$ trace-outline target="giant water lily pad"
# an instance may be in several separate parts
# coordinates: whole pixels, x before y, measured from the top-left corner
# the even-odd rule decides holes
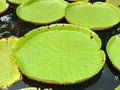
[[[16,65],[14,60],[13,59],[12,55],[13,51],[13,48],[12,48],[15,43],[17,40],[17,38],[13,37],[11,37],[7,39],[1,39],[0,42],[0,87],[3,87],[4,88],[12,84],[16,81],[20,79],[20,75],[17,65]]]
[[[106,49],[107,51],[107,53],[113,65],[119,70],[120,70],[120,59],[119,55],[120,49],[120,35],[116,35],[114,36],[108,41]]]
[[[41,88],[38,88],[38,89],[34,87],[25,87],[27,88],[18,89],[21,90],[41,90]],[[45,90],[53,90],[50,88],[44,88],[46,89],[42,89]]]
[[[71,23],[87,27],[88,28],[95,30],[103,30],[111,27],[117,24],[118,22],[119,24],[120,18],[120,10],[116,7],[113,5],[107,3],[101,2],[97,2],[92,4],[88,2],[77,2],[69,4],[66,11],[66,15],[65,16],[68,22]]]
[[[106,0],[106,2],[114,5],[120,8],[120,0]]]
[[[61,84],[71,84],[84,81],[92,77],[98,73],[102,68],[104,64],[105,60],[105,56],[104,51],[100,50],[101,46],[101,41],[97,35],[92,31],[88,29],[81,27],[67,24],[61,25],[63,24],[56,24],[51,26],[43,27],[39,28],[32,31],[25,35],[24,37],[20,38],[14,48],[15,50],[15,56],[17,64],[19,67],[23,74],[32,79],[48,83]]]
[[[19,5],[20,4],[28,0],[7,0],[8,2]]]
[[[70,1],[90,1],[88,0],[67,0]]]
[[[63,18],[65,14],[66,7],[68,3],[66,1],[62,0],[28,0],[28,1],[22,4],[17,8],[16,12],[19,17],[24,20],[32,23],[41,24],[46,24],[54,22],[59,20]]]
[[[27,88],[18,89],[21,90],[41,90],[34,87],[25,87]]]
[[[119,85],[113,90],[120,90],[120,85]]]
[[[7,0],[0,0],[0,14],[4,12],[8,9],[9,5],[6,1]]]

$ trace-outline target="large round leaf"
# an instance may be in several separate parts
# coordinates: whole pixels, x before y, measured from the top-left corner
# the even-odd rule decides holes
[[[25,88],[18,89],[21,90],[41,90],[34,87],[27,87]]]
[[[119,55],[120,49],[120,35],[116,35],[112,37],[110,37],[112,38],[108,41],[106,49],[107,51],[107,53],[113,65],[119,70],[120,70],[120,59]]]
[[[113,90],[120,90],[120,85],[119,85]]]
[[[118,22],[119,24],[120,18],[120,10],[116,7],[113,5],[106,3],[101,2],[97,2],[92,4],[88,2],[77,2],[69,4],[67,8],[65,17],[69,23],[71,23],[87,27],[88,28],[95,30],[101,30],[112,27],[113,26],[117,24]]]
[[[101,41],[97,35],[95,33],[88,29],[82,27],[66,24],[64,25],[60,24],[56,24],[50,26],[38,28],[30,32],[20,39],[19,40],[15,46],[15,55],[16,61],[19,67],[23,74],[32,79],[34,79],[40,81],[49,83],[66,84],[81,82],[88,79],[92,77],[100,71],[104,64],[105,60],[105,56],[104,51],[100,50],[101,46]]]
[[[90,1],[88,0],[66,0],[69,1]]]
[[[106,2],[114,5],[118,7],[119,7],[120,10],[120,0],[106,0]]]
[[[27,88],[18,89],[21,90],[41,90],[41,88],[38,88],[38,89],[34,87],[25,87]],[[44,88],[46,89],[42,89],[45,90],[52,90],[52,88]]]
[[[30,22],[38,24],[46,24],[54,22],[59,20],[64,17],[67,4],[68,4],[66,1],[62,0],[28,0],[28,1],[22,4],[17,8],[16,12],[19,17],[24,20]]]
[[[7,0],[8,2],[19,5],[20,4],[28,0]]]
[[[9,5],[6,1],[7,0],[0,0],[0,14],[4,12],[8,9]]]

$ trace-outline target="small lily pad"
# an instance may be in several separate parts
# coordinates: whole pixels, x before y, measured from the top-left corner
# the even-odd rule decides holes
[[[92,4],[88,2],[76,2],[69,4],[67,8],[65,17],[69,23],[71,23],[75,24],[89,28],[93,30],[102,30],[113,27],[115,25],[119,23],[120,19],[120,10],[116,7],[113,5],[107,3],[101,2],[96,2]]]
[[[9,5],[6,1],[7,0],[0,0],[0,14],[4,12],[8,9]]]
[[[120,34],[118,35],[112,36],[110,40],[108,41],[106,49],[108,55],[113,65],[120,71],[120,58],[119,54],[120,50]]]
[[[9,2],[13,4],[19,5],[24,2],[28,0],[6,0]]]
[[[21,90],[41,90],[34,87],[28,87],[26,88],[18,89]]]
[[[88,0],[67,0],[70,1],[90,1]]]
[[[31,31],[28,33],[23,37],[19,39],[14,48],[15,50],[15,56],[17,64],[24,75],[34,80],[55,84],[71,84],[84,81],[92,77],[98,73],[102,68],[104,64],[105,60],[105,56],[104,51],[100,50],[101,46],[101,41],[97,34],[90,30],[86,28],[81,27],[74,25],[64,24],[52,24],[54,25],[39,28]]]
[[[47,24],[55,22],[63,18],[65,15],[66,6],[68,5],[68,2],[67,2],[63,0],[28,0],[28,1],[22,4],[17,8],[16,12],[20,19],[21,18],[22,20],[26,20],[25,21],[37,24]]]
[[[15,43],[16,43],[17,39],[16,37],[11,37],[7,39],[1,39],[0,42],[0,58],[1,56],[0,61],[0,87],[6,88],[6,87],[11,85],[12,84],[16,81],[20,79],[20,74],[18,68],[18,67],[13,59],[12,55],[13,51],[13,48],[12,48]]]
[[[106,0],[106,2],[112,4],[116,6],[120,9],[120,0]]]
[[[120,85],[119,85],[113,90],[120,90]]]
[[[18,90],[41,90],[39,87],[38,89],[34,87],[26,87],[28,88],[23,88]],[[50,88],[44,88],[46,89],[41,89],[44,90],[53,90]]]

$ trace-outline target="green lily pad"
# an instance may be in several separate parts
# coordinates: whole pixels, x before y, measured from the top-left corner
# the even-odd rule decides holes
[[[28,0],[7,0],[8,2],[19,5],[24,2]]]
[[[42,90],[40,88],[38,89],[34,87],[29,87],[20,89],[18,90]],[[46,89],[42,89],[45,90],[53,90],[50,88],[44,88]]]
[[[32,79],[39,81],[55,84],[71,84],[84,81],[92,77],[98,73],[102,68],[104,64],[105,60],[105,56],[104,51],[100,50],[101,46],[101,41],[99,37],[92,31],[86,28],[81,27],[73,25],[65,24],[52,24],[54,25],[39,28],[31,31],[28,33],[23,37],[19,39],[14,48],[15,50],[15,56],[17,64],[22,72],[23,74]]]
[[[112,37],[111,38],[108,42],[106,48],[107,53],[113,65],[119,70],[120,70],[120,62],[119,64],[120,60],[119,54],[120,50],[120,47],[119,49],[120,43],[120,34],[118,35],[116,35]]]
[[[106,2],[112,4],[116,6],[120,9],[120,0],[106,0]]]
[[[50,89],[46,88],[43,90],[52,90],[52,88],[48,88]]]
[[[9,5],[6,1],[7,0],[0,0],[0,14],[4,12],[8,9]]]
[[[0,87],[6,88],[6,87],[11,85],[12,84],[16,81],[20,79],[20,74],[18,68],[18,67],[13,59],[12,55],[13,51],[13,48],[12,48],[15,43],[16,43],[17,39],[18,38],[12,37],[11,37],[7,39],[1,39],[0,42],[0,58],[1,56],[0,61]]]
[[[20,18],[26,21],[37,24],[47,24],[55,22],[63,18],[65,14],[66,7],[68,4],[69,3],[63,0],[28,0],[27,2],[23,3],[17,8],[16,12],[19,17]]]
[[[66,0],[69,1],[90,1],[88,0]]]
[[[6,0],[9,2],[13,4],[19,5],[26,1],[29,1],[27,0]],[[60,0],[63,1],[65,0]]]
[[[41,90],[34,87],[28,87],[26,88],[18,89],[21,90]]]
[[[120,85],[119,85],[113,90],[120,90]]]
[[[92,4],[88,2],[77,2],[69,4],[67,8],[65,17],[69,23],[71,23],[83,26],[89,28],[93,30],[102,30],[112,27],[117,24],[119,23],[120,19],[120,10],[116,7],[113,5],[107,3],[101,2],[97,2]]]

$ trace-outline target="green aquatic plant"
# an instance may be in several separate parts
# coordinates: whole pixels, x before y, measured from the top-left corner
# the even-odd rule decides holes
[[[105,62],[105,56],[104,51],[100,50],[101,46],[101,41],[97,34],[90,30],[86,28],[74,25],[64,24],[53,24],[53,25],[41,27],[33,30],[26,34],[24,37],[20,38],[14,47],[15,52],[14,53],[17,65],[18,65],[22,73],[28,77],[34,80],[55,84],[71,84],[84,81],[92,77],[98,73],[102,68]]]
[[[88,0],[66,0],[69,1],[90,1]]]
[[[6,1],[7,0],[0,0],[0,14],[4,12],[8,9],[9,5]]]
[[[9,2],[13,4],[19,5],[29,0],[6,0]],[[63,1],[65,0],[60,0]],[[34,1],[35,1],[36,0],[34,0]]]
[[[25,87],[27,88],[18,89],[21,90],[41,90],[39,87],[38,89],[34,87]],[[44,88],[46,89],[42,89],[45,90],[53,90],[50,88]]]
[[[120,0],[106,0],[106,2],[112,4],[116,6],[120,9]]]
[[[20,73],[18,69],[18,67],[13,59],[12,55],[13,51],[13,45],[16,43],[17,39],[16,37],[11,37],[7,39],[1,39],[0,42],[0,58],[1,56],[0,61],[0,87],[5,88],[16,82],[16,81],[20,79]]]
[[[28,0],[7,0],[8,2],[19,5],[24,2]]]
[[[63,0],[28,0],[28,1],[22,4],[17,8],[16,12],[19,18],[21,18],[21,19],[26,21],[29,22],[37,24],[47,24],[52,23],[58,21],[64,17],[65,13],[66,7],[68,4],[69,3]]]
[[[120,90],[120,85],[119,85],[113,90]]]
[[[119,70],[120,70],[120,62],[119,64],[120,60],[119,54],[120,50],[120,47],[119,49],[120,43],[120,34],[118,35],[112,36],[108,42],[106,48],[107,53],[110,59],[112,64]]]
[[[96,2],[92,4],[88,2],[77,2],[69,4],[67,8],[65,17],[68,22],[74,24],[75,24],[89,28],[93,30],[102,30],[113,27],[114,26],[119,23],[120,19],[120,10],[116,7],[113,5],[107,3],[101,2]]]
[[[41,90],[34,87],[27,87],[25,88],[18,89],[21,90]]]

